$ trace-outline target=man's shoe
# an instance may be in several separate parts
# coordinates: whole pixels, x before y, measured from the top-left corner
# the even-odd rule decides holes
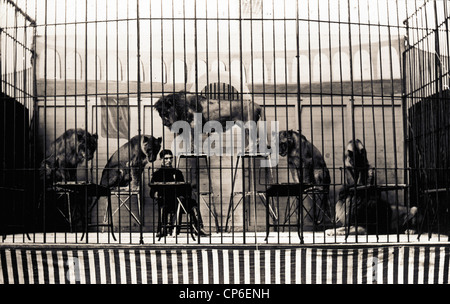
[[[196,234],[201,237],[209,236],[208,232],[207,234],[203,229],[200,229],[199,233]]]
[[[159,238],[157,239],[162,238],[167,236],[167,233],[163,233],[159,232],[156,234],[156,237]]]
[[[200,228],[199,231],[195,225],[192,225],[192,227],[194,231],[194,233],[198,236],[202,237],[204,236],[208,236],[209,234],[204,231],[203,228]]]

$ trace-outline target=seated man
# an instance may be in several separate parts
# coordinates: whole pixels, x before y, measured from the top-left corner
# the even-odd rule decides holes
[[[164,212],[161,213],[163,223],[166,223],[168,214],[172,214],[171,218],[176,211],[177,205],[177,197],[180,198],[188,213],[190,214],[193,225],[193,229],[197,235],[202,236],[208,235],[203,230],[203,225],[199,209],[196,201],[191,198],[191,189],[190,187],[183,190],[179,190],[180,194],[169,188],[163,193],[159,193],[156,187],[151,187],[150,192],[151,198],[156,199],[159,205],[160,211],[164,206]],[[163,149],[159,155],[161,159],[161,168],[154,172],[150,182],[150,187],[152,183],[157,183],[184,182],[184,177],[181,171],[172,167],[173,155],[172,150]],[[162,227],[162,223],[158,221],[158,236],[164,236],[166,233],[165,229]]]

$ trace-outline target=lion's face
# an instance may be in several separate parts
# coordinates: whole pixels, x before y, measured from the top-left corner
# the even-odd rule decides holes
[[[178,120],[177,117],[174,107],[169,108],[165,107],[159,113],[162,120],[164,126],[171,128],[172,125]]]
[[[198,100],[196,95],[187,93],[183,91],[178,93],[168,95],[161,98],[154,104],[155,108],[158,112],[162,120],[164,126],[171,128],[174,123],[178,121],[186,121],[190,123],[194,120],[193,112],[201,112],[201,108],[199,108]]]
[[[141,147],[141,148],[143,152],[146,156],[148,162],[153,162],[156,160],[159,150],[160,152],[162,140],[162,137],[156,138],[152,136],[142,136]]]
[[[158,112],[162,120],[164,126],[171,128],[174,123],[179,120],[183,120],[184,116],[183,111],[180,107],[184,104],[186,104],[186,101],[182,93],[178,93],[176,94],[171,94],[163,97],[158,100],[155,104],[155,108]]]
[[[280,131],[279,134],[279,155],[283,157],[287,155],[289,151],[289,148],[292,142],[292,131]]]
[[[78,134],[78,147],[79,159],[81,160],[85,160],[89,161],[93,159],[97,146],[98,135],[96,134],[91,134],[87,131],[85,135],[83,131],[83,134],[79,133]]]
[[[364,168],[367,162],[367,156],[366,151],[364,146],[360,140],[356,139],[355,142],[351,141],[347,144],[347,146],[345,154],[345,164],[347,167],[358,168]]]

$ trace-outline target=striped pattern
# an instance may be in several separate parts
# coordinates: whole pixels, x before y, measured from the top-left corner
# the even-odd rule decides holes
[[[79,284],[93,284],[97,283],[108,284],[177,284],[181,283],[196,284],[255,284],[291,284],[298,283],[321,284],[402,284],[419,283],[440,284],[449,282],[449,258],[450,248],[443,246],[389,246],[372,248],[317,248],[311,247],[276,249],[181,249],[158,250],[148,249],[60,249],[0,249],[0,284],[53,284],[58,283]]]

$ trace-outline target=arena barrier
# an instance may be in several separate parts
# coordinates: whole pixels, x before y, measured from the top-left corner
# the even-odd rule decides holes
[[[447,284],[449,280],[449,269],[450,247],[443,245],[408,245],[397,244],[375,246],[359,245],[355,246],[273,247],[220,247],[214,248],[186,247],[182,248],[170,247],[151,248],[147,247],[87,248],[48,246],[30,246],[0,249],[0,284],[7,284],[306,284]]]

